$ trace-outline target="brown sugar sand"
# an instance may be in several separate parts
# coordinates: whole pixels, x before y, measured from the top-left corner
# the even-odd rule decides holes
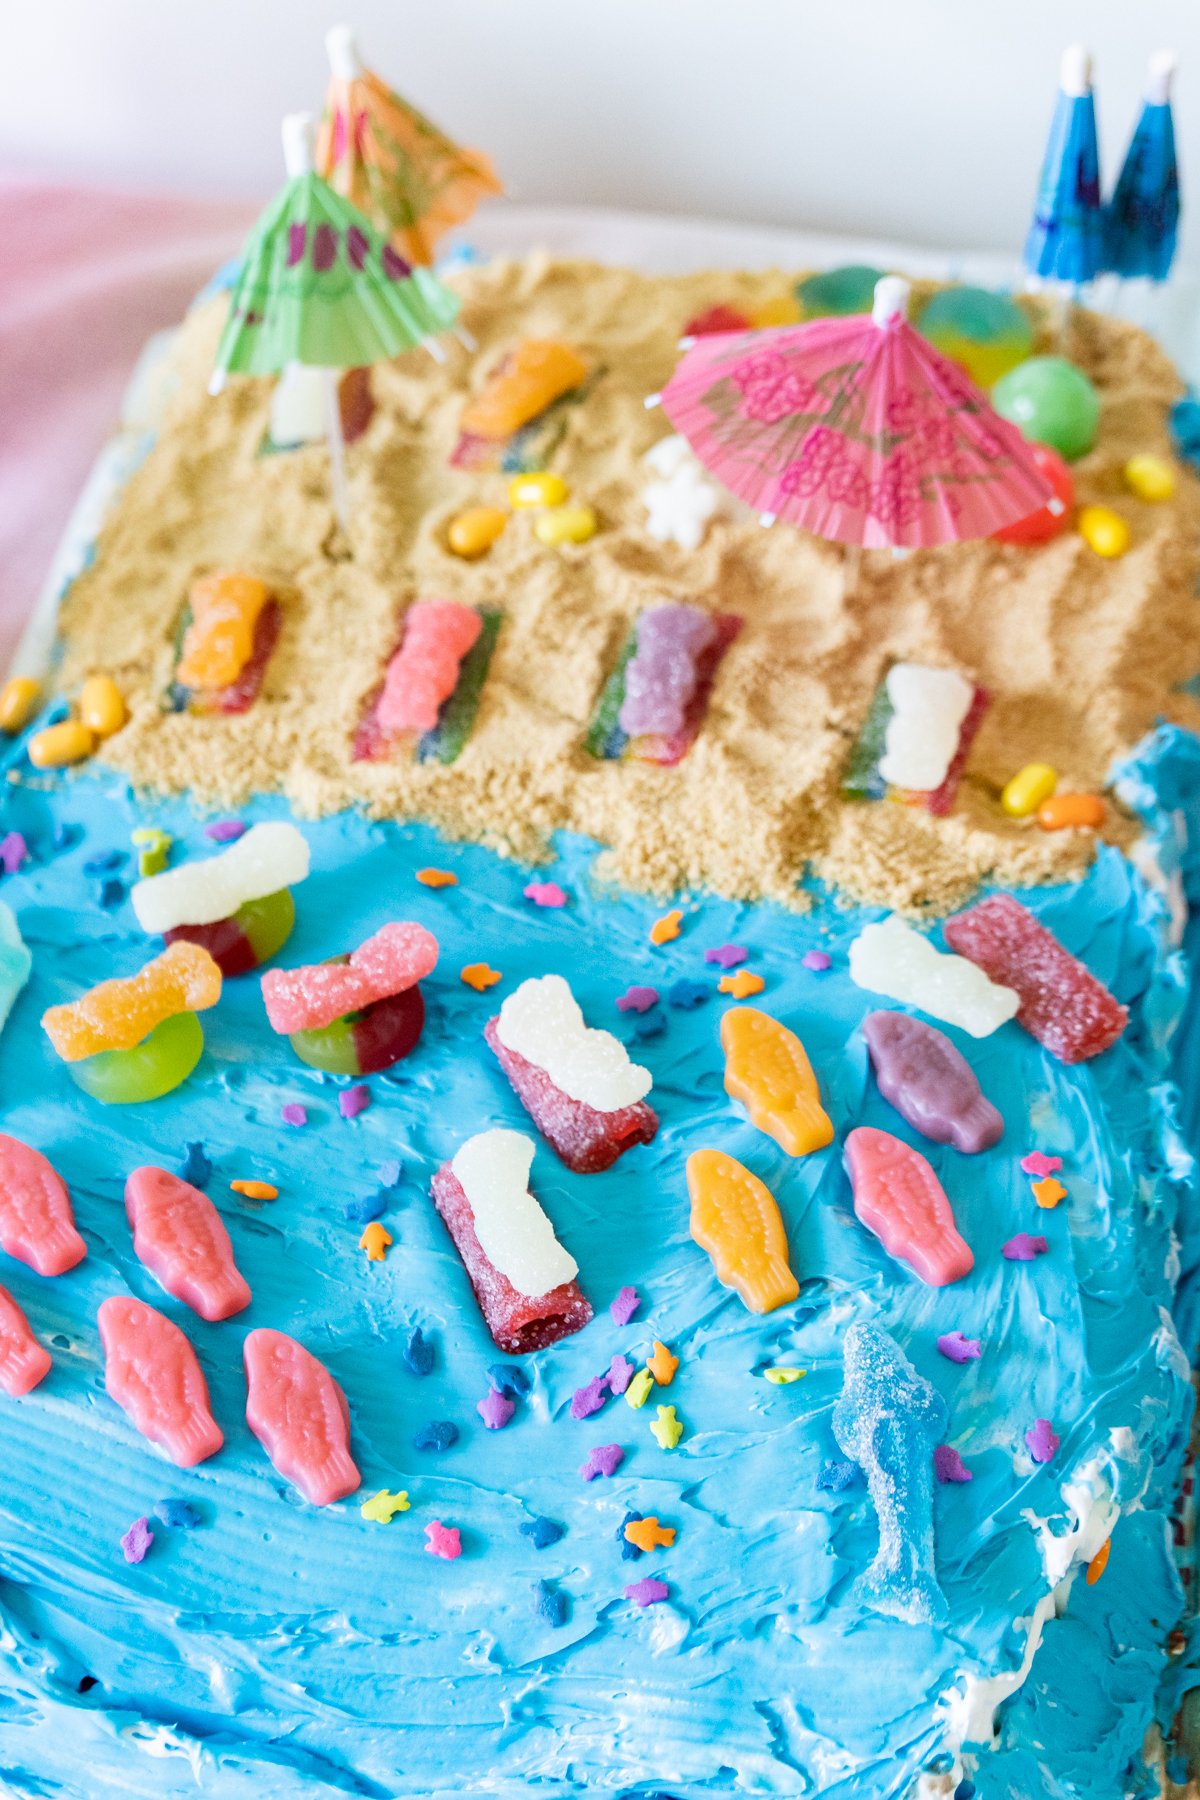
[[[474,268],[456,277],[478,354],[452,349],[444,368],[419,351],[372,371],[377,408],[365,435],[349,448],[350,543],[333,524],[325,446],[263,457],[270,384],[241,379],[215,400],[205,390],[225,301],[206,302],[187,319],[175,353],[177,389],[155,447],[130,481],[63,607],[61,684],[70,693],[91,672],[110,672],[127,698],[131,722],[104,747],[103,756],[145,790],[191,791],[199,803],[233,807],[258,790],[281,790],[301,816],[357,804],[376,817],[418,817],[517,857],[541,858],[558,829],[586,832],[607,846],[601,872],[629,887],[664,893],[682,886],[796,904],[807,872],[852,895],[910,910],[949,908],[986,878],[1016,885],[1079,875],[1093,853],[1092,835],[1009,820],[997,805],[1000,788],[1027,761],[1051,762],[1066,789],[1101,790],[1115,761],[1162,717],[1200,727],[1200,708],[1177,684],[1200,667],[1200,610],[1195,599],[1200,483],[1182,467],[1174,500],[1151,506],[1124,490],[1121,468],[1134,452],[1169,454],[1165,414],[1181,383],[1149,338],[1119,322],[1077,313],[1065,349],[1097,382],[1103,407],[1096,449],[1074,467],[1078,501],[1114,504],[1133,527],[1129,554],[1105,562],[1072,530],[1038,550],[976,542],[906,555],[867,552],[853,574],[843,551],[783,524],[766,531],[748,514],[715,520],[694,553],[650,538],[640,495],[650,476],[642,457],[670,426],[643,403],[671,374],[684,321],[719,299],[754,306],[788,293],[792,279],[777,272],[661,278],[541,255]],[[559,338],[577,347],[594,373],[550,464],[601,520],[591,541],[552,550],[536,540],[529,516],[515,513],[489,554],[469,564],[448,552],[446,524],[467,505],[505,503],[507,477],[450,466],[464,403],[508,350],[526,336]],[[455,764],[352,761],[352,736],[399,638],[403,609],[417,596],[447,596],[504,615],[473,734]],[[582,743],[599,694],[638,612],[669,599],[741,615],[744,627],[721,664],[699,739],[676,768],[593,760]],[[884,669],[895,656],[959,668],[992,694],[949,819],[896,804],[846,802],[839,788],[847,757]],[[178,619],[194,576],[223,565],[268,576],[283,604],[283,628],[258,701],[242,716],[197,717],[164,709]],[[1137,828],[1111,803],[1105,835],[1127,844]]]

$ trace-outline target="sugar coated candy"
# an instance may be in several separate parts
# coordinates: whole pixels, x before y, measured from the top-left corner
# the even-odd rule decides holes
[[[280,1474],[295,1485],[313,1505],[324,1506],[356,1492],[362,1479],[349,1451],[350,1417],[343,1389],[320,1361],[294,1339],[276,1330],[260,1328],[249,1333],[242,1348],[248,1388],[245,1420]]]
[[[75,1266],[86,1256],[86,1245],[76,1228],[70,1198],[65,1184],[44,1155],[15,1137],[0,1134],[0,1246],[7,1254],[23,1262],[43,1276],[59,1276]]]
[[[1057,772],[1051,765],[1044,763],[1030,763],[1022,767],[1006,784],[1001,794],[1001,806],[1011,817],[1020,818],[1034,814],[1054,793],[1058,779]]]
[[[99,673],[86,679],[81,689],[78,704],[81,722],[100,739],[105,739],[119,731],[127,721],[128,715],[123,697],[112,678]]]
[[[832,1122],[821,1105],[818,1085],[800,1038],[772,1017],[753,1007],[732,1007],[724,1013],[719,1031],[724,1056],[726,1092],[745,1106],[751,1122],[774,1139],[792,1156],[801,1156],[829,1145],[834,1135]]]
[[[849,958],[850,977],[859,987],[921,1010],[976,1037],[985,1037],[1016,1015],[1020,1002],[1016,991],[991,979],[971,959],[939,952],[932,943],[894,913],[883,921],[865,925],[851,944]]]
[[[222,978],[216,963],[204,948],[185,942],[172,944],[134,976],[103,981],[76,1001],[47,1009],[41,1022],[60,1058],[71,1063],[105,1051],[134,1049],[162,1022],[182,1013],[212,1008],[220,997]]]
[[[29,740],[27,750],[30,762],[38,769],[71,766],[92,756],[97,748],[97,740],[93,731],[79,720],[67,718],[39,730]]]
[[[1071,1065],[1104,1052],[1120,1037],[1128,1020],[1128,1010],[1012,895],[996,894],[946,921],[943,932],[954,949],[977,964],[990,979],[1007,983],[1019,999],[1018,1022],[1060,1061]]]
[[[170,1172],[150,1165],[133,1170],[125,1182],[125,1208],[134,1236],[134,1251],[172,1296],[184,1302],[210,1323],[230,1317],[250,1304],[251,1290],[237,1268],[229,1235],[213,1203],[201,1191]]]
[[[0,731],[13,735],[21,731],[34,717],[41,699],[41,687],[38,681],[28,676],[12,675],[0,688]]]
[[[258,621],[271,596],[265,582],[244,573],[227,571],[200,578],[193,583],[189,595],[191,618],[184,636],[175,678],[182,686],[212,691],[226,688],[236,681],[251,658]]]
[[[718,1150],[702,1149],[689,1155],[686,1171],[691,1206],[690,1229],[694,1241],[710,1255],[719,1282],[736,1290],[749,1310],[763,1315],[795,1299],[800,1289],[789,1265],[787,1240],[777,1201],[763,1182],[734,1158]]]
[[[592,1318],[592,1308],[578,1287],[576,1262],[557,1240],[551,1223],[528,1187],[535,1145],[521,1133],[495,1128],[466,1140],[453,1159],[436,1172],[432,1185],[433,1201],[455,1244],[494,1342],[509,1355],[538,1350],[580,1329]]]
[[[462,432],[492,440],[507,438],[561,396],[580,385],[586,374],[586,365],[571,347],[558,341],[529,339],[518,344],[484,386],[468,403],[461,418]]]
[[[536,509],[559,506],[569,499],[569,487],[562,477],[550,471],[541,470],[517,474],[508,483],[507,495],[509,504],[515,510]]]
[[[476,609],[451,600],[419,599],[412,604],[405,616],[403,641],[389,663],[376,709],[379,727],[389,735],[407,732],[423,733],[435,729],[441,707],[457,687],[462,660],[478,639],[484,622]]]
[[[958,746],[961,728],[976,695],[974,685],[954,670],[926,667],[915,663],[896,662],[886,676],[887,693],[893,710],[886,729],[879,773],[889,786],[927,792],[937,789],[945,779]]]
[[[323,1028],[346,1015],[392,997],[414,986],[435,968],[438,952],[437,939],[420,924],[396,921],[385,925],[352,952],[346,962],[330,962],[289,970],[269,970],[262,979],[263,996],[270,1023],[277,1033],[292,1033]]]
[[[503,533],[508,523],[508,514],[501,508],[489,506],[476,506],[464,510],[451,519],[447,527],[447,545],[451,552],[465,560],[472,561],[486,554]]]
[[[625,669],[625,691],[619,714],[619,725],[628,735],[653,734],[668,736],[683,730],[688,706],[698,685],[698,659],[716,637],[716,626],[711,616],[699,608],[681,602],[650,608],[638,617],[635,652]]]
[[[105,1383],[110,1397],[127,1412],[138,1430],[179,1466],[190,1467],[204,1460],[221,1448],[224,1436],[211,1414],[207,1385],[193,1347],[181,1329],[156,1309],[125,1295],[107,1298],[99,1308],[98,1321],[106,1358]]]
[[[929,1162],[917,1151],[888,1132],[869,1127],[857,1127],[845,1139],[845,1162],[852,1185],[856,1217],[880,1240],[886,1251],[931,1286],[945,1286],[964,1277],[973,1268],[973,1252],[957,1230],[950,1203]]]
[[[303,881],[309,873],[310,855],[308,843],[296,826],[283,820],[256,824],[221,851],[207,858],[187,863],[135,883],[129,894],[138,922],[146,933],[162,935],[182,927],[212,925],[232,918],[245,903],[260,900]]]
[[[1152,503],[1162,503],[1173,497],[1176,487],[1175,469],[1170,460],[1152,453],[1139,453],[1128,459],[1121,471],[1126,487],[1142,500]]]
[[[857,1582],[857,1593],[872,1609],[911,1624],[930,1624],[945,1616],[945,1601],[937,1579],[933,1526],[933,1452],[948,1428],[948,1408],[934,1387],[920,1376],[893,1338],[879,1327],[858,1321],[845,1333],[843,1389],[833,1413],[833,1434],[840,1449],[862,1467],[878,1522],[879,1546],[872,1564]]]
[[[1131,545],[1132,535],[1128,523],[1113,508],[1097,505],[1082,507],[1077,520],[1077,531],[1094,552],[1107,559],[1116,559],[1126,554]]]
[[[579,544],[587,541],[596,534],[598,523],[596,512],[590,505],[574,504],[549,508],[539,513],[534,522],[534,534],[540,543],[549,547],[559,547],[570,543]]]
[[[34,1335],[20,1306],[4,1287],[0,1285],[0,1389],[13,1398],[27,1394],[43,1380],[53,1364],[50,1355]]]
[[[0,901],[0,1031],[4,1027],[13,1005],[28,979],[32,966],[33,958],[21,935],[15,916],[5,902]]]
[[[880,1092],[910,1125],[934,1142],[950,1144],[965,1154],[977,1154],[998,1142],[1003,1132],[1003,1120],[997,1109],[984,1097],[975,1074],[963,1056],[943,1033],[925,1022],[895,1011],[875,1011],[866,1016],[862,1028]]]
[[[1098,794],[1056,792],[1042,802],[1037,809],[1037,820],[1041,829],[1048,831],[1067,829],[1098,829],[1104,822],[1106,814],[1105,800]]]
[[[647,512],[645,528],[647,535],[661,542],[672,542],[687,551],[697,550],[712,519],[731,510],[732,497],[710,476],[681,433],[661,439],[642,459],[654,478],[643,487],[639,497]]]

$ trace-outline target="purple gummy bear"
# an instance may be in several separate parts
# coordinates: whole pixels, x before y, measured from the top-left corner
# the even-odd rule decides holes
[[[625,690],[618,718],[621,730],[631,737],[646,734],[670,736],[683,730],[688,706],[697,688],[697,660],[713,641],[717,625],[702,609],[676,602],[644,611],[637,622],[635,653],[625,668]]]
[[[965,1154],[976,1154],[994,1145],[1003,1133],[1003,1121],[999,1112],[982,1094],[978,1080],[966,1060],[943,1032],[920,1020],[899,1012],[883,1010],[870,1013],[861,1026],[881,1093],[909,1124],[933,1142],[951,1144]]]

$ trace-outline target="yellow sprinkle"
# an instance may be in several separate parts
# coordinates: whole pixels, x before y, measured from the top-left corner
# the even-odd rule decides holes
[[[1119,558],[1129,550],[1131,539],[1130,528],[1124,519],[1112,509],[1101,506],[1089,506],[1081,510],[1077,523],[1079,533],[1096,553],[1107,559]]]
[[[632,1408],[640,1409],[645,1403],[654,1384],[649,1368],[643,1368],[631,1380],[625,1392],[626,1403]]]
[[[508,503],[515,509],[559,506],[569,498],[568,484],[557,474],[547,471],[538,471],[515,475],[510,481],[508,487]]]
[[[1171,462],[1161,456],[1147,453],[1133,456],[1124,465],[1123,474],[1126,485],[1137,497],[1150,502],[1165,502],[1173,496],[1176,486],[1175,470]]]
[[[672,910],[655,921],[650,929],[649,936],[652,943],[660,946],[677,938],[680,934],[680,927],[683,915],[680,910]]]
[[[416,879],[420,884],[432,889],[438,889],[458,885],[458,877],[452,872],[431,867],[427,867],[416,872]]]
[[[79,696],[78,708],[81,721],[101,739],[106,739],[120,730],[126,722],[128,715],[124,700],[114,681],[106,675],[97,675],[88,678],[84,683]]]
[[[360,1504],[360,1514],[365,1520],[387,1524],[397,1512],[406,1512],[411,1508],[407,1492],[402,1490],[391,1494],[384,1488]]]
[[[719,991],[740,1000],[759,993],[763,990],[765,983],[761,976],[748,970],[740,969],[736,973],[723,975],[718,984]]]
[[[452,520],[447,529],[447,540],[450,550],[464,560],[475,560],[486,553],[504,531],[509,515],[501,508],[482,506],[465,510]]]
[[[558,547],[568,543],[583,543],[596,534],[598,524],[595,512],[589,505],[551,507],[538,517],[534,526],[535,535],[541,543],[549,547]]]
[[[1011,817],[1020,818],[1030,816],[1054,793],[1058,778],[1056,770],[1047,763],[1029,763],[1008,781],[1001,794],[1001,806]]]
[[[67,719],[37,732],[29,741],[28,750],[29,760],[38,768],[61,767],[77,763],[91,756],[97,747],[94,733],[79,720]]]
[[[797,1367],[773,1366],[763,1370],[764,1378],[769,1382],[776,1385],[789,1385],[798,1381],[806,1376],[807,1370]]]
[[[257,1180],[239,1180],[230,1181],[231,1190],[251,1199],[266,1200],[275,1200],[278,1196],[278,1188],[272,1184]]]
[[[677,1445],[683,1433],[683,1424],[677,1418],[674,1406],[658,1405],[657,1416],[649,1428],[663,1450],[673,1450]]]
[[[36,712],[40,697],[40,684],[31,677],[14,676],[9,678],[0,691],[0,730],[13,734],[23,729]]]

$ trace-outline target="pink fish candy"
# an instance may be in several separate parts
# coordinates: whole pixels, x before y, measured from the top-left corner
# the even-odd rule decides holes
[[[50,1370],[52,1363],[50,1355],[34,1335],[22,1310],[10,1293],[0,1285],[0,1389],[12,1397],[20,1397],[30,1392]]]
[[[957,1230],[949,1201],[930,1164],[921,1154],[891,1134],[875,1128],[859,1127],[850,1132],[845,1141],[845,1159],[853,1190],[855,1213],[862,1223],[879,1238],[887,1253],[906,1265],[930,1286],[943,1286],[963,1278],[973,1268],[973,1252]]]
[[[313,1505],[324,1506],[356,1492],[362,1480],[349,1451],[350,1418],[344,1391],[322,1363],[294,1339],[274,1329],[256,1329],[248,1335],[243,1348],[248,1388],[246,1420],[280,1474],[293,1483]]]
[[[105,1382],[110,1397],[127,1412],[138,1430],[180,1467],[191,1467],[216,1453],[225,1439],[211,1412],[207,1385],[192,1345],[181,1329],[159,1311],[133,1298],[113,1296],[99,1306],[98,1320],[106,1357]]]
[[[451,600],[416,600],[406,613],[403,641],[389,663],[376,711],[377,726],[389,735],[405,732],[426,733],[436,727],[441,706],[453,693],[458,682],[462,659],[478,640],[483,622],[476,609]]]
[[[150,1165],[133,1170],[125,1185],[126,1212],[134,1234],[134,1251],[168,1292],[211,1323],[225,1319],[248,1307],[252,1292],[236,1266],[229,1235],[213,1203],[205,1194],[170,1172]]]
[[[262,991],[270,1023],[277,1033],[293,1033],[322,1028],[342,1017],[408,990],[430,973],[437,963],[438,943],[433,934],[415,922],[389,922],[360,945],[344,963],[323,963],[289,970],[269,969],[262,978]]]
[[[76,1229],[68,1190],[45,1156],[16,1138],[0,1134],[0,1247],[44,1276],[61,1275],[78,1264],[86,1255],[86,1244]]]

